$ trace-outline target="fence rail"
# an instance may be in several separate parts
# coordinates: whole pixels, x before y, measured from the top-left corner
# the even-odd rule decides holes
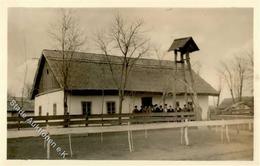
[[[42,116],[29,116],[24,118],[22,117],[7,117],[7,129],[16,128],[26,128],[31,127],[30,124],[26,123],[26,120],[30,118],[41,127],[46,125],[55,126],[61,126],[68,125],[66,126],[77,125],[106,125],[104,126],[111,125],[119,125],[119,118],[122,125],[123,125],[129,122],[133,124],[153,123],[160,122],[178,122],[183,121],[187,118],[190,122],[195,120],[195,112],[176,112],[174,113],[151,113],[129,114],[104,114],[82,115],[62,115],[48,116],[50,115]]]

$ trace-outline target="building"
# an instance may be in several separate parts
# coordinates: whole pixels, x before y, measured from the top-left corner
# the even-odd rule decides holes
[[[69,92],[68,101],[68,111],[72,114],[83,114],[86,110],[92,114],[107,114],[118,113],[119,100],[117,87],[114,80],[119,80],[118,76],[120,72],[120,68],[122,57],[116,56],[108,56],[114,72],[113,76],[105,55],[88,53],[76,52],[71,62],[70,73],[70,79],[68,85]],[[168,94],[165,98],[165,102],[168,106],[173,104],[172,93],[172,89],[175,83],[173,68],[174,64],[173,61],[160,61],[152,59],[139,59],[136,62],[129,76],[126,88],[126,95],[123,104],[123,113],[130,113],[135,106],[148,105],[155,104],[162,105],[163,101],[163,94]],[[62,89],[62,74],[61,70],[62,62],[60,51],[52,50],[43,50],[35,76],[31,98],[35,100],[35,115],[46,115],[47,111],[51,115],[59,115],[64,114],[63,103],[63,97],[64,93]],[[197,92],[200,105],[202,108],[202,118],[206,120],[208,113],[208,96],[217,96],[217,91],[198,75],[192,71],[194,76],[195,86]],[[183,71],[178,63],[176,78],[176,90],[177,100],[182,107],[184,104],[184,96],[185,90],[182,81],[177,81],[183,77]],[[186,79],[190,82],[189,78]]]
[[[235,103],[234,103],[232,98],[225,98],[221,103],[218,108],[219,109],[221,113],[226,114],[253,114],[254,112],[254,97],[250,96],[245,96],[241,98],[241,101],[238,101],[238,98],[235,98]]]
[[[7,101],[7,117],[17,117],[18,115],[18,114],[17,110],[14,110],[10,105],[10,101],[11,103],[12,99],[16,100],[17,104],[21,107],[22,107],[22,108],[27,116],[33,116],[34,114],[34,101],[27,99],[29,98],[15,97],[11,98],[9,97]]]

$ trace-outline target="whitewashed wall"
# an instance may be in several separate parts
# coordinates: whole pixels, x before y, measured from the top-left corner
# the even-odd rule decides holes
[[[152,103],[154,104],[163,105],[163,103],[162,96],[158,95],[151,96],[147,95],[139,95],[141,96],[129,97],[125,99],[127,100],[126,103],[130,105],[132,110],[136,104],[137,105],[139,109],[141,105],[141,97],[152,97]],[[200,106],[201,106],[202,110],[202,119],[205,120],[208,118],[208,96],[203,95],[199,95],[198,97]],[[177,96],[176,99],[176,101],[179,101],[181,107],[183,107],[185,103],[185,101],[184,96]],[[166,104],[169,106],[173,106],[173,102],[172,97],[167,97],[165,103]]]
[[[63,91],[54,91],[56,92],[52,92],[35,97],[35,116],[39,116],[39,106],[43,107],[42,108],[42,115],[46,115],[48,111],[49,115],[53,115],[53,104],[56,103],[57,107],[57,115],[62,115],[64,114],[63,103],[63,95],[64,95]]]
[[[64,114],[63,103],[63,92],[61,91],[58,91],[54,92],[42,95],[35,98],[35,116],[39,115],[39,107],[41,104],[42,108],[42,115],[46,115],[47,112],[49,112],[49,115],[53,115],[53,104],[56,103],[57,105],[57,115],[62,115]],[[72,114],[82,114],[82,107],[81,102],[85,101],[85,102],[89,101],[92,102],[92,114],[101,114],[102,112],[102,96],[68,96],[68,111]],[[162,97],[159,95],[150,96],[148,95],[137,95],[139,96],[129,97],[131,96],[126,96],[124,101],[123,104],[123,113],[131,113],[135,105],[137,105],[139,109],[141,105],[141,97],[152,97],[152,100],[153,104],[163,105]],[[208,96],[198,96],[200,105],[202,108],[202,119],[207,119],[208,115]],[[104,96],[103,111],[104,114],[108,113],[107,112],[107,107],[106,103],[110,101],[116,102],[116,113],[120,112],[119,111],[119,101],[118,96]],[[184,96],[177,96],[177,101],[179,101],[182,108],[185,103]],[[168,97],[165,102],[168,106],[173,105],[172,97]]]

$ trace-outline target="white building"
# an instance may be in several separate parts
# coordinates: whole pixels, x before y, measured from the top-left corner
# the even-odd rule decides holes
[[[92,114],[101,114],[102,112],[105,114],[118,113],[119,102],[118,91],[115,83],[121,71],[120,70],[121,57],[117,56],[109,56],[113,68],[116,73],[112,76],[107,59],[104,55],[78,52],[75,53],[71,62],[69,82],[68,110],[70,114],[82,114],[88,111]],[[174,80],[173,61],[160,61],[152,59],[139,59],[135,64],[130,74],[126,87],[126,95],[123,104],[123,113],[129,113],[133,111],[134,106],[149,105],[154,104],[163,105],[163,91],[167,94],[165,101],[168,106],[173,105],[172,92],[172,88],[176,83],[176,90],[177,100],[180,104],[181,108],[184,104],[184,92],[185,94],[184,86],[180,80],[183,76],[179,65],[176,76],[177,81]],[[60,51],[48,50],[43,50],[38,66],[33,86],[32,99],[35,99],[35,115],[46,115],[47,111],[51,115],[60,115],[64,114],[63,100],[62,79],[61,69],[62,61]],[[217,93],[209,84],[194,72],[195,86],[198,95],[199,103],[202,109],[202,118],[206,120],[208,109],[208,97],[211,95],[215,96]],[[187,72],[186,77],[190,76]],[[187,77],[188,82],[191,80]]]

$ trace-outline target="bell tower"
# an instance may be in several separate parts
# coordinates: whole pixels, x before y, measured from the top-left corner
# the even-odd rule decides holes
[[[196,116],[196,119],[199,120],[201,119],[201,109],[199,105],[198,99],[197,97],[196,88],[194,85],[194,79],[191,67],[190,58],[190,53],[197,51],[199,51],[199,49],[192,37],[186,37],[184,38],[179,38],[174,40],[172,44],[168,50],[168,52],[173,51],[174,53],[174,82],[175,80],[173,87],[173,106],[176,107],[176,93],[177,91],[176,86],[177,82],[180,82],[180,84],[183,84],[184,90],[184,96],[186,105],[188,105],[188,94],[192,94],[192,99]],[[178,68],[179,70],[178,63],[180,64],[180,69],[182,73],[182,79],[177,80],[177,76],[176,78]],[[188,74],[189,80],[187,78],[186,74]]]

